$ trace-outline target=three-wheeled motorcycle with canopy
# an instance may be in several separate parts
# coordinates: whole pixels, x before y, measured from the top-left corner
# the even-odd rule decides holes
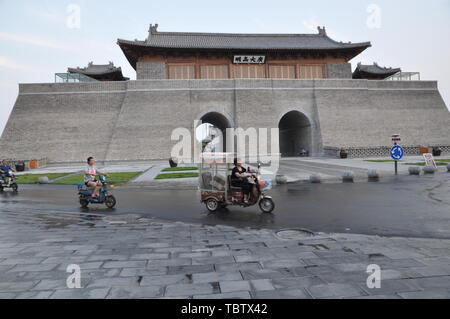
[[[258,191],[258,197],[250,193],[248,201],[244,201],[244,193],[242,187],[234,187],[231,183],[231,173],[234,165],[233,164],[236,154],[232,153],[202,153],[201,158],[199,180],[199,186],[201,201],[210,212],[214,212],[221,208],[233,205],[244,207],[249,207],[258,204],[263,213],[271,213],[275,207],[272,197],[266,195],[265,191],[271,189],[272,184],[270,180],[261,180],[261,167],[260,163],[255,174],[249,174],[249,183],[254,183]]]

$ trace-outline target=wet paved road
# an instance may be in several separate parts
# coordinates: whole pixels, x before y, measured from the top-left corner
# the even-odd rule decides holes
[[[181,190],[177,191],[124,188],[115,188],[114,193],[118,200],[117,209],[109,210],[102,206],[93,206],[88,211],[96,214],[115,215],[134,213],[144,216],[174,221],[201,223],[212,225],[220,224],[240,227],[271,228],[279,229],[300,227],[319,232],[344,232],[376,235],[445,238],[450,238],[450,174],[440,173],[435,176],[402,176],[398,178],[383,178],[382,182],[374,183],[334,184],[295,184],[278,186],[270,192],[276,203],[274,214],[261,214],[257,207],[247,208],[233,207],[210,215],[199,202],[197,192],[192,190]],[[24,209],[49,210],[57,212],[87,212],[78,207],[75,187],[63,186],[33,186],[23,186],[18,195],[10,193],[0,194],[0,213]]]

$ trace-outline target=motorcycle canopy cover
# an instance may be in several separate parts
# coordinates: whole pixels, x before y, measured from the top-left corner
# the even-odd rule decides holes
[[[210,164],[232,164],[236,155],[235,153],[229,153],[209,152],[203,152],[205,153],[201,153],[200,157],[203,163]]]

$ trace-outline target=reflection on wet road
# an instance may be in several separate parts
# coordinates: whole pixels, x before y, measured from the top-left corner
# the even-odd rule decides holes
[[[450,238],[450,202],[448,198],[450,191],[450,174],[439,174],[435,176],[402,176],[398,178],[386,179],[377,183],[333,184],[292,184],[275,187],[269,194],[273,196],[276,206],[274,214],[261,214],[258,207],[244,208],[233,206],[213,214],[208,213],[205,207],[199,202],[197,191],[191,190],[159,190],[124,188],[115,188],[114,193],[118,201],[117,209],[109,210],[103,205],[93,206],[86,210],[81,209],[78,204],[75,187],[65,186],[25,186],[16,194],[6,192],[0,195],[0,214],[30,210],[46,212],[46,216],[54,216],[55,220],[50,224],[56,227],[63,227],[65,223],[69,223],[73,213],[82,213],[84,223],[89,224],[85,217],[112,216],[127,214],[137,214],[142,217],[213,225],[218,224],[240,227],[267,228],[304,228],[319,232],[344,232],[399,236]]]

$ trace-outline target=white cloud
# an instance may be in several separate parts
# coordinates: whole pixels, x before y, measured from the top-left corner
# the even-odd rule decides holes
[[[268,33],[273,32],[273,31],[276,27],[269,21],[259,18],[253,18],[252,21],[254,25],[258,28],[260,32]]]
[[[318,27],[326,27],[326,31],[328,36],[332,39],[336,41],[341,41],[346,42],[351,41],[351,37],[348,36],[337,31],[333,28],[325,23],[321,23],[317,17],[318,16],[312,15],[309,18],[302,21],[303,26],[314,33],[318,33]]]
[[[44,70],[37,68],[17,63],[8,58],[4,56],[0,56],[0,68],[4,68],[21,71],[32,72],[43,72]]]
[[[81,54],[86,53],[86,48],[90,48],[90,54],[97,51],[103,54],[107,52],[111,53],[118,49],[114,43],[106,43],[100,40],[95,39],[91,38],[85,38],[80,40],[80,45],[76,47],[57,43],[44,39],[29,35],[23,35],[1,32],[0,33],[0,39],[4,39],[26,44],[34,46],[63,51],[69,51],[75,54]]]
[[[315,16],[311,16],[307,19],[302,21],[304,27],[311,31],[316,32],[317,32],[317,28],[319,25],[317,21],[317,17]]]
[[[79,50],[80,53],[86,53],[86,50],[82,49],[83,48],[90,48],[90,54],[96,52],[97,52],[103,55],[105,54],[105,51],[112,52],[117,52],[118,47],[116,43],[114,42],[106,42],[96,39],[90,38],[86,38],[82,40],[82,44],[80,49]],[[105,58],[109,59],[109,56]]]
[[[27,35],[11,34],[13,33],[0,32],[0,38],[13,41],[27,44],[36,46],[62,50],[70,50],[70,48],[60,44],[52,42],[48,40],[32,36]]]
[[[66,22],[67,17],[64,13],[56,11],[57,10],[42,11],[30,10],[30,14],[33,16],[37,17],[48,22],[60,24],[65,24]]]

